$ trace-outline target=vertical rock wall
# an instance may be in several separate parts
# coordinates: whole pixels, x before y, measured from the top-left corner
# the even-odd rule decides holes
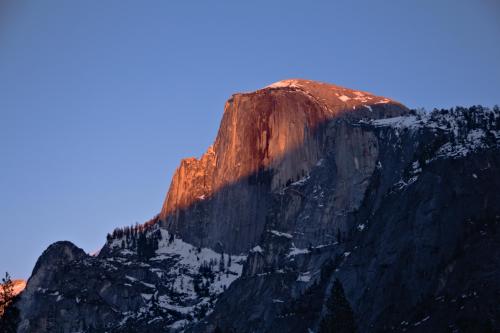
[[[348,117],[368,117],[393,116],[408,112],[405,107],[388,99],[331,85],[301,80],[286,80],[252,93],[234,95],[226,103],[223,117],[215,143],[200,159],[189,158],[182,161],[174,176],[160,215],[161,223],[182,236],[185,240],[201,246],[220,247],[225,251],[234,252],[246,251],[257,241],[263,230],[271,192],[282,189],[286,185],[305,177],[325,154],[326,130],[328,123],[337,118]],[[336,140],[339,150],[360,150],[360,156],[348,161],[339,159],[340,170],[373,168],[371,159],[365,160],[363,156],[370,153],[363,144],[353,148],[358,143],[349,138],[346,133],[339,132]],[[346,176],[345,191],[349,191],[351,178]],[[351,196],[341,195],[343,200],[351,200]]]

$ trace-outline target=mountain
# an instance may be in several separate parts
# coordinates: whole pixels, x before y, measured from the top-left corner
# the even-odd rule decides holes
[[[281,190],[288,182],[295,181],[308,174],[325,153],[325,146],[332,133],[327,124],[334,119],[391,117],[408,113],[408,109],[402,105],[389,99],[332,85],[306,80],[284,80],[252,93],[233,95],[226,103],[219,131],[215,142],[200,159],[184,159],[176,171],[159,217],[161,225],[178,234],[187,241],[200,246],[219,247],[227,252],[238,253],[248,251],[259,239],[264,229],[267,210],[271,193]]]
[[[404,331],[409,332],[491,332],[500,331],[500,236],[498,232],[500,221],[500,109],[475,107],[423,112],[412,110],[391,99],[314,81],[294,79],[278,82],[254,92],[234,95],[226,102],[221,125],[214,143],[201,158],[184,159],[176,171],[159,215],[144,224],[117,229],[108,235],[106,244],[97,255],[89,255],[68,241],[54,243],[41,255],[25,288],[14,305],[20,310],[18,332],[352,332]]]

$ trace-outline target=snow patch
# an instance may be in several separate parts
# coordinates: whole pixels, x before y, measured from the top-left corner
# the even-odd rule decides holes
[[[266,88],[280,88],[284,87],[301,88],[302,86],[299,82],[298,80],[290,79],[286,80],[282,80],[274,83],[265,87]]]
[[[258,245],[256,246],[249,251],[251,252],[258,253],[262,253],[264,252],[262,248]]]
[[[381,127],[388,126],[399,128],[416,128],[421,127],[421,121],[418,120],[416,116],[400,116],[396,117],[386,118],[373,120],[372,119],[371,124],[377,127]]]
[[[271,233],[276,236],[281,237],[289,238],[290,239],[294,237],[291,234],[277,231],[278,230],[267,230]]]
[[[287,255],[287,257],[291,257],[299,255],[306,254],[310,253],[311,252],[307,249],[296,248],[293,244],[293,247],[290,248],[290,252]]]
[[[141,293],[141,295],[146,301],[150,301],[153,296],[153,294],[149,294]]]
[[[310,176],[308,175],[304,177],[299,180],[292,183],[290,184],[293,186],[300,186],[305,184],[310,178]]]
[[[342,95],[338,97],[341,101],[346,102],[351,99],[351,98],[345,95]]]
[[[246,259],[246,255],[231,255],[219,253],[207,248],[198,248],[175,237],[171,240],[170,234],[164,229],[160,229],[162,234],[162,238],[159,243],[159,247],[156,252],[157,256],[149,260],[177,260],[176,264],[172,267],[168,275],[175,279],[173,287],[175,291],[185,295],[184,297],[185,301],[198,299],[193,287],[193,280],[195,275],[199,272],[202,267],[210,266],[215,277],[212,282],[202,277],[202,283],[209,284],[209,292],[214,295],[220,294],[233,282],[241,275],[243,268],[243,264]],[[162,304],[166,304],[165,298]],[[223,259],[224,264],[220,265]]]
[[[127,275],[124,277],[130,281],[135,282],[139,280],[135,278]]]
[[[310,281],[311,280],[311,276],[309,272],[304,272],[300,273],[296,281],[301,282],[306,282],[306,283]]]

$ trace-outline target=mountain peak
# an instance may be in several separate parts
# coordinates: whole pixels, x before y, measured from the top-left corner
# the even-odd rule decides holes
[[[391,103],[403,106],[392,99],[386,97],[378,96],[368,92],[357,90],[347,88],[333,84],[310,80],[302,79],[287,79],[278,81],[262,89],[290,89],[299,90],[308,94],[314,97],[331,108],[337,108],[343,106],[352,109],[362,106],[367,107],[376,104],[384,104]]]
[[[327,86],[332,89],[339,89],[337,88],[343,89],[345,89],[341,87],[330,83],[328,83],[312,80],[303,79],[297,78],[294,78],[290,79],[286,79],[275,82],[265,87],[266,88],[278,88],[282,87],[303,88],[307,88],[308,86],[315,85],[322,85]]]
[[[301,87],[305,85],[308,81],[309,80],[299,79],[285,79],[273,83],[265,87],[266,88],[271,88],[290,87]]]

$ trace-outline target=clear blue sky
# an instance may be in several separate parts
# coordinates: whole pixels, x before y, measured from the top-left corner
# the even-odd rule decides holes
[[[106,233],[117,227],[147,220],[159,212],[173,172],[182,157],[199,156],[214,139],[226,100],[232,93],[257,89],[280,79],[299,77],[329,82],[394,98],[412,107],[443,107],[478,104],[490,106],[500,102],[500,6],[497,0],[341,1],[150,1],[99,0],[77,1],[3,1],[0,5],[0,272],[8,270],[16,277],[28,278],[37,258],[50,243],[59,240],[70,240],[87,251],[97,250],[104,242]]]

